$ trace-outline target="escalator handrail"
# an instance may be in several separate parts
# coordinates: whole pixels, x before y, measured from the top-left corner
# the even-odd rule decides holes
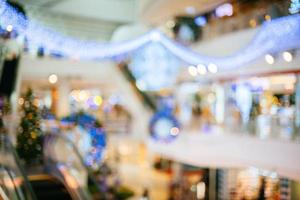
[[[93,173],[90,168],[86,166],[85,162],[74,143],[60,132],[47,132],[44,136],[44,145],[49,145],[47,144],[46,144],[48,140],[47,141],[47,137],[58,138],[62,139],[63,140],[67,143],[70,144],[75,154],[79,159],[81,164],[84,168],[88,175],[88,177],[92,183],[96,186],[97,192],[101,193],[101,190],[93,174]],[[46,152],[45,150],[44,152]],[[46,159],[48,159],[47,157]]]
[[[32,200],[37,200],[37,198],[30,183],[26,173],[20,161],[20,159],[13,145],[7,135],[8,134],[0,134],[0,139],[4,144],[2,145],[6,145],[7,148],[8,146],[8,151],[12,153],[13,156],[18,169],[20,169],[19,170],[24,181],[24,185],[26,189],[27,189]]]
[[[0,197],[4,200],[10,200],[8,198],[2,189],[0,185]]]

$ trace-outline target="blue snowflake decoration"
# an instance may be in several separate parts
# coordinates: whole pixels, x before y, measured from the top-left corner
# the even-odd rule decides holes
[[[154,114],[154,115],[150,121],[150,133],[153,139],[164,142],[170,142],[174,140],[179,134],[180,130],[180,125],[178,121],[172,112],[173,112],[173,107],[174,107],[170,100],[170,98],[164,98],[160,100],[160,103],[161,107],[158,112]]]
[[[137,82],[137,86],[142,90],[149,91],[155,91],[173,86],[176,81],[177,75],[181,64],[179,60],[162,45],[156,42],[157,43],[152,43],[145,46],[135,53],[134,54],[132,59],[129,64],[129,68],[132,72]]]
[[[172,115],[172,113],[163,111],[158,111],[152,118],[150,122],[150,133],[153,139],[164,142],[170,142],[174,140],[178,135],[180,130],[179,129],[179,123],[175,117],[175,116]]]

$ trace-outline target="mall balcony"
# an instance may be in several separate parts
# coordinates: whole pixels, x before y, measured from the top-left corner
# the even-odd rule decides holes
[[[96,0],[86,1],[28,0],[0,1],[0,189],[0,200],[72,199],[76,200],[117,199],[192,200],[196,199],[213,200],[267,199],[300,200],[300,4],[297,0],[218,0],[206,1],[186,0],[139,0],[117,1]]]

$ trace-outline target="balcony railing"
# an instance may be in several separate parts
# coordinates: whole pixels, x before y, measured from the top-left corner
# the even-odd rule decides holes
[[[282,1],[275,4],[263,5],[258,8],[251,8],[244,12],[240,11],[232,16],[231,17],[217,18],[214,17],[209,19],[207,24],[202,28],[202,33],[200,39],[203,40],[207,40],[229,33],[237,31],[256,27],[262,24],[263,22],[274,19],[279,17],[288,15],[289,1]]]

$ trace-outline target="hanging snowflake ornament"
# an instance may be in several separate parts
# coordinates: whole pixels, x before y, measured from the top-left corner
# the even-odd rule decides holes
[[[140,50],[135,53],[130,63],[129,64],[129,68],[132,72],[137,82],[137,87],[142,90],[151,91],[156,91],[165,88],[171,87],[175,82],[177,77],[178,71],[180,65],[180,61],[165,48],[164,46],[157,42],[155,42],[147,45]]]

